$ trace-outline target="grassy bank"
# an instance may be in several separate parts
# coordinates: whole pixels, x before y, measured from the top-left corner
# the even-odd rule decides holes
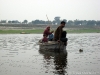
[[[0,30],[0,34],[18,34],[22,33],[31,34],[38,34],[43,33],[43,29],[33,29],[35,30],[29,29],[28,30],[26,29],[23,30],[19,29],[17,30]],[[98,29],[76,29],[78,30],[71,29],[67,29],[69,30],[65,30],[69,33],[100,33],[100,30]]]
[[[98,29],[79,29],[75,30],[67,30],[68,33],[100,33],[100,30]]]
[[[29,30],[25,29],[23,30],[0,30],[0,34],[15,34],[26,33],[27,34],[36,33],[39,34],[37,33],[42,33],[43,31],[43,29],[30,30],[29,28]]]

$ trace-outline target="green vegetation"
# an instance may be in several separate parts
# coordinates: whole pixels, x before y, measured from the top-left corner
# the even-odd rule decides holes
[[[0,30],[0,34],[18,34],[22,33],[25,34],[23,33],[28,34],[38,34],[43,33],[43,29],[33,29],[35,30],[29,29],[30,30],[25,29],[23,30]],[[67,33],[100,33],[100,30],[98,29],[70,29],[65,31],[69,32]]]
[[[75,29],[71,30],[67,30],[68,33],[100,33],[100,30],[98,29],[80,29],[74,30]]]
[[[23,30],[0,30],[0,34],[17,34],[24,33],[28,34],[31,33],[29,34],[33,33],[37,33],[35,34],[42,33],[43,33],[43,29],[30,30],[25,29]]]

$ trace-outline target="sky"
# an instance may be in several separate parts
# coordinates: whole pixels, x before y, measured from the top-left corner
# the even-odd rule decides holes
[[[54,20],[54,17],[59,16],[62,21],[62,19],[73,20],[77,19],[80,20],[100,20],[100,0],[0,0],[0,20],[16,20],[21,21],[25,20],[25,19],[29,21],[36,20],[36,19],[48,21],[47,20],[46,14],[47,15],[49,20],[52,21]]]

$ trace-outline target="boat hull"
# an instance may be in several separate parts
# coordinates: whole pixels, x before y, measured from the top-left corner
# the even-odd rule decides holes
[[[52,42],[51,43],[47,42],[49,43],[40,43],[39,46],[39,50],[52,51],[62,51],[66,50],[66,46],[64,46],[64,45],[60,43],[56,43]]]

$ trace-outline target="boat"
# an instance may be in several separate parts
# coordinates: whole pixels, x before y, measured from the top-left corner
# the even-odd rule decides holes
[[[66,50],[66,47],[63,43],[63,42],[50,41],[43,43],[39,41],[38,43],[39,47],[39,50],[52,51],[62,51]]]
[[[25,32],[24,32],[20,32],[20,34],[30,34]]]

